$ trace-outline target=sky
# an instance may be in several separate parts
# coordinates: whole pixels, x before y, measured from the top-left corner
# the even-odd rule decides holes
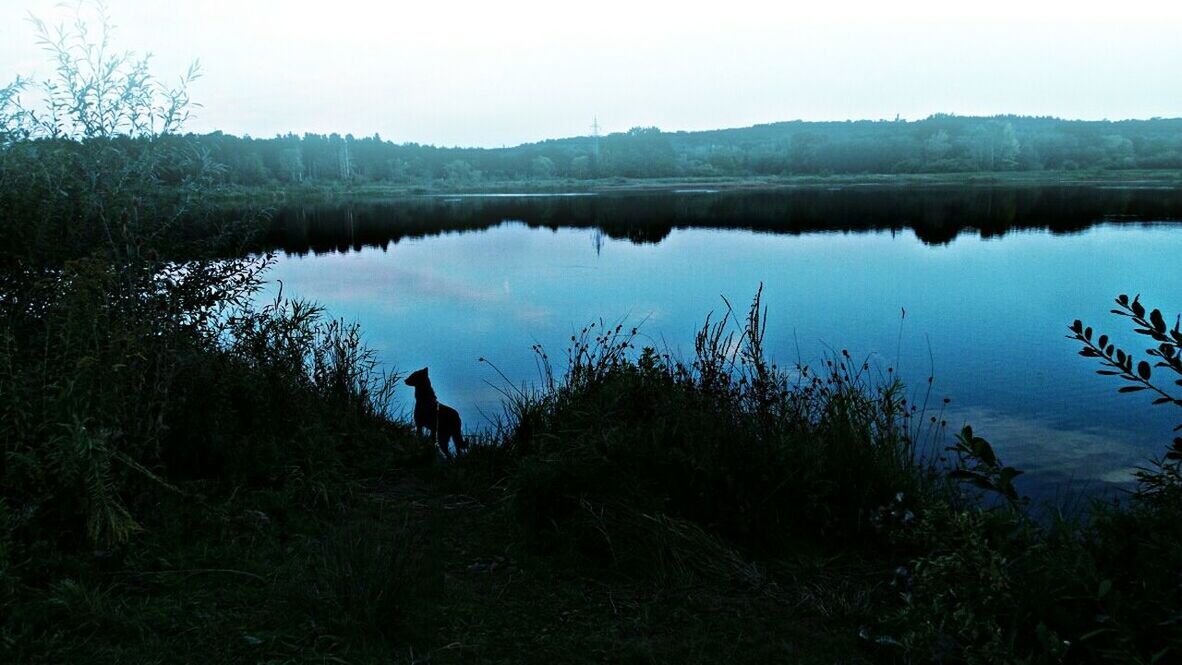
[[[492,147],[589,133],[596,117],[604,133],[636,126],[657,126],[666,131],[736,127],[783,120],[918,119],[940,111],[965,115],[1009,113],[1091,119],[1182,117],[1182,3],[1127,0],[1120,2],[1017,0],[962,2],[828,0],[824,2],[654,2],[606,0],[583,3],[525,0],[466,3],[452,1],[304,0],[107,0],[118,47],[155,54],[154,74],[170,80],[199,58],[205,76],[193,86],[193,98],[203,105],[187,129],[267,136],[289,132],[375,134],[399,142]],[[49,20],[61,15],[57,0],[0,0],[0,82],[21,75],[45,76],[51,69],[25,18],[31,13]]]

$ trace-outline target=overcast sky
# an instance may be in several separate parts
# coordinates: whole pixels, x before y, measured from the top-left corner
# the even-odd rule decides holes
[[[471,3],[386,0],[203,0],[196,2],[109,0],[120,46],[156,54],[156,74],[174,76],[199,57],[205,74],[193,94],[204,106],[188,128],[265,136],[283,132],[342,132],[433,144],[495,146],[587,133],[594,116],[606,132],[653,124],[667,130],[731,127],[791,119],[921,118],[936,112],[967,114],[1018,113],[1094,119],[1182,115],[1182,3],[1127,0],[1120,2],[991,0],[966,9],[953,2],[827,0],[813,3],[727,1],[658,3],[608,0],[584,3],[516,0]],[[25,15],[54,16],[57,0],[0,0],[0,79],[49,72]]]

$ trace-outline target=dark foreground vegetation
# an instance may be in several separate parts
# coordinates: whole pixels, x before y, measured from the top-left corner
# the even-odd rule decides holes
[[[180,221],[203,215],[202,193],[220,166],[175,134],[188,100],[184,88],[162,92],[135,62],[69,46],[88,37],[66,31],[59,86],[48,90],[48,114],[32,115],[12,101],[21,84],[0,91],[0,309],[0,662],[123,662],[1172,662],[1182,650],[1182,440],[1141,473],[1140,491],[1120,504],[1097,504],[1086,516],[1034,518],[989,443],[969,429],[947,436],[936,409],[913,403],[891,375],[840,352],[814,368],[776,366],[762,351],[766,312],[758,304],[705,322],[690,359],[635,347],[632,330],[595,325],[574,338],[564,359],[537,348],[542,377],[536,390],[507,386],[502,426],[475,437],[470,454],[448,465],[397,416],[397,375],[383,373],[355,327],[328,317],[314,306],[282,299],[260,307],[255,299],[268,259],[226,259]],[[1069,332],[1127,391],[1152,394],[1160,408],[1177,408],[1182,331],[1135,299],[1119,298],[1115,310],[1154,343],[1144,363],[1080,322]]]

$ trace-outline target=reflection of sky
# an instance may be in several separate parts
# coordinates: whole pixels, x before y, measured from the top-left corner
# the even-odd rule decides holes
[[[1093,363],[1076,355],[1075,343],[1064,338],[1067,324],[1078,316],[1131,345],[1141,342],[1107,312],[1115,294],[1139,290],[1146,302],[1172,312],[1182,308],[1181,232],[1175,227],[1100,227],[1069,237],[1026,231],[987,241],[966,234],[946,246],[925,246],[909,233],[817,234],[786,236],[736,231],[678,230],[657,246],[607,240],[598,256],[588,231],[534,229],[506,224],[486,232],[407,240],[384,250],[281,259],[272,276],[285,282],[285,293],[320,301],[334,314],[359,320],[386,362],[405,371],[428,365],[440,396],[461,410],[470,428],[483,424],[479,412],[498,412],[497,376],[476,358],[487,357],[516,382],[537,378],[530,344],[541,341],[554,357],[561,357],[572,330],[596,319],[646,321],[641,332],[658,345],[689,353],[693,332],[708,311],[722,308],[721,294],[742,307],[763,281],[769,314],[768,347],[784,362],[816,361],[830,346],[877,356],[883,365],[897,365],[914,386],[922,386],[931,368],[936,377],[936,401],[947,395],[953,400],[947,414],[951,428],[969,421],[998,447],[1006,461],[1045,477],[1114,480],[1169,441],[1173,414],[1139,396],[1115,395],[1116,382],[1092,374]]]

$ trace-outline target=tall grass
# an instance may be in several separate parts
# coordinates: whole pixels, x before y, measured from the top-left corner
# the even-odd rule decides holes
[[[565,371],[557,375],[545,350],[536,348],[543,376],[540,390],[508,390],[506,443],[519,456],[521,467],[511,482],[519,516],[534,531],[545,531],[584,512],[587,505],[629,505],[642,512],[688,520],[710,531],[753,546],[775,547],[802,537],[835,545],[865,542],[874,535],[873,515],[900,496],[916,505],[943,488],[916,442],[919,432],[898,380],[874,378],[869,363],[856,363],[846,351],[826,361],[820,371],[804,366],[782,369],[764,354],[765,314],[758,292],[746,314],[738,317],[730,306],[718,321],[710,317],[696,335],[694,359],[684,362],[650,348],[636,349],[637,330],[594,324],[572,337]]]
[[[1178,446],[1139,473],[1140,489],[1122,504],[1098,502],[1084,516],[1035,518],[1013,482],[1022,472],[1004,463],[988,440],[967,426],[940,449],[944,421],[905,399],[902,384],[841,350],[815,368],[797,365],[783,370],[764,353],[765,312],[758,294],[743,316],[728,306],[720,320],[710,316],[695,337],[694,356],[686,362],[636,344],[638,331],[597,323],[573,335],[563,371],[556,371],[546,350],[535,347],[543,379],[538,390],[509,389],[504,441],[516,460],[506,481],[510,506],[527,542],[544,549],[565,551],[674,588],[706,578],[725,579],[778,596],[782,587],[749,557],[777,560],[805,548],[864,555],[893,573],[881,573],[879,618],[863,632],[867,646],[888,662],[1171,662],[1182,650],[1177,617],[1182,601],[1176,574],[1182,562]],[[1154,394],[1157,405],[1178,405],[1165,384],[1151,384],[1151,368],[1076,322],[1070,335],[1109,368],[1101,371]],[[1166,374],[1178,372],[1177,328],[1127,298],[1120,298],[1117,310],[1156,343],[1147,353]]]
[[[37,32],[54,65],[54,73],[44,85],[18,80],[0,90],[0,287],[0,498],[13,547],[49,540],[65,547],[124,542],[142,527],[136,504],[150,505],[155,492],[178,492],[176,480],[214,477],[274,482],[281,468],[300,467],[323,474],[338,464],[336,451],[390,430],[394,377],[381,371],[355,325],[327,318],[319,307],[282,298],[259,308],[255,303],[271,260],[267,256],[220,259],[214,250],[238,239],[236,230],[205,225],[204,193],[217,166],[178,133],[192,108],[188,90],[198,71],[190,68],[177,87],[162,86],[149,72],[146,59],[115,50],[103,3],[82,3],[73,22],[54,27],[35,21]]]

